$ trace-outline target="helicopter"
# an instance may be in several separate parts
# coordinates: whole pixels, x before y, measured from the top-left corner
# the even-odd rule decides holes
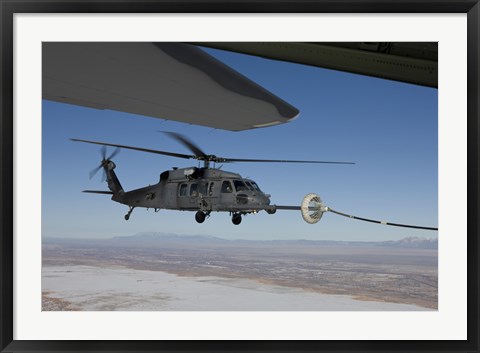
[[[264,211],[270,214],[275,214],[277,210],[301,210],[303,219],[308,223],[313,224],[319,221],[323,213],[330,210],[323,205],[319,196],[315,194],[309,194],[304,198],[301,206],[280,206],[271,204],[270,195],[263,192],[255,181],[249,178],[243,178],[240,174],[223,170],[215,167],[215,163],[249,162],[258,163],[305,163],[328,164],[356,164],[352,162],[319,161],[303,160],[283,160],[227,158],[207,154],[188,138],[178,133],[163,131],[168,135],[189,149],[193,155],[170,152],[116,144],[72,138],[72,141],[101,145],[102,160],[98,166],[90,172],[90,179],[103,168],[104,178],[110,191],[85,190],[82,192],[111,195],[112,200],[128,206],[129,210],[124,217],[128,222],[134,209],[138,207],[154,209],[157,213],[160,209],[190,211],[195,211],[195,222],[202,223],[214,212],[229,212],[233,225],[240,225],[243,216]],[[203,162],[203,167],[172,168],[161,173],[158,183],[129,191],[124,191],[114,170],[117,166],[112,160],[121,149],[127,149],[185,159],[194,159]],[[107,157],[106,146],[115,147],[114,151]]]

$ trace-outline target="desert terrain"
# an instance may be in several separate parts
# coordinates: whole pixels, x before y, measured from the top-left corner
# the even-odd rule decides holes
[[[438,264],[436,242],[411,239],[400,242],[366,243],[311,241],[261,241],[231,240],[202,236],[183,236],[159,234],[141,234],[136,236],[97,240],[44,239],[42,249],[42,310],[424,310],[437,310],[438,294]]]

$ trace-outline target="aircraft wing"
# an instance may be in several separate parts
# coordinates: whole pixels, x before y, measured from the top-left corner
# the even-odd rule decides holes
[[[44,42],[42,48],[42,95],[44,99],[99,109],[106,109],[228,130],[237,131],[280,124],[290,121],[298,116],[299,110],[259,85],[242,75],[193,45],[180,43],[119,42]]]
[[[282,42],[196,42],[197,45],[247,54],[277,60],[285,61],[343,71],[430,87],[438,87],[438,43],[434,42],[318,42],[314,43]]]

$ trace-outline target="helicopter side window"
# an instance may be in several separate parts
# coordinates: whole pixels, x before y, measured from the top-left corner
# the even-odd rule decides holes
[[[232,193],[233,191],[232,186],[230,181],[224,181],[222,184],[221,192],[224,193]]]
[[[179,190],[179,196],[186,196],[187,192],[187,184],[181,184]]]
[[[247,191],[248,189],[244,182],[240,180],[234,180],[234,185],[237,192],[243,191]]]
[[[196,197],[197,195],[198,197],[198,184],[194,183],[192,185],[191,183],[190,190],[190,196]]]

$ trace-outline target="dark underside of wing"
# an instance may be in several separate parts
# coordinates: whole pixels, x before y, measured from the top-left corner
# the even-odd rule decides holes
[[[438,88],[438,42],[432,42],[302,42],[201,42],[196,44],[208,47],[242,53],[272,59],[325,68],[413,84]]]
[[[42,48],[42,95],[44,99],[98,109],[106,109],[228,130],[237,131],[281,124],[298,117],[299,110],[254,82],[216,59],[194,45],[179,43],[123,42],[44,42]]]

